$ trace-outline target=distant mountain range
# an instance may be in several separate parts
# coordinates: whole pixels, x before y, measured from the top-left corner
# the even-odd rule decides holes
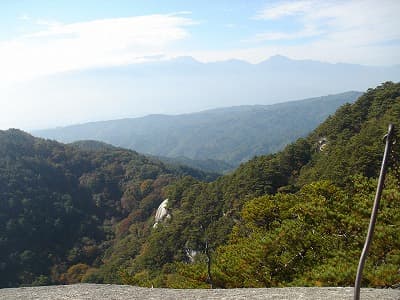
[[[209,110],[197,113],[177,115],[151,115],[144,117],[97,122],[37,131],[32,132],[36,136],[53,139],[68,143],[80,140],[95,140],[153,155],[174,158],[173,163],[179,162],[214,172],[221,172],[226,171],[256,155],[276,152],[292,141],[307,134],[343,104],[354,102],[362,93],[352,91],[340,94],[270,105],[241,106]]]
[[[108,67],[61,73],[18,85],[8,92],[2,93],[2,97],[15,104],[16,110],[12,112],[13,118],[27,124],[25,128],[38,129],[86,122],[144,116],[150,114],[176,114],[189,113],[221,107],[248,105],[265,105],[293,100],[334,94],[352,90],[364,91],[386,81],[400,82],[400,66],[387,66],[383,67],[348,64],[336,64],[307,60],[295,60],[282,56],[274,56],[258,64],[252,64],[238,60],[204,63],[197,61],[190,57],[184,57],[163,61]],[[27,103],[35,103],[35,113],[28,109]]]

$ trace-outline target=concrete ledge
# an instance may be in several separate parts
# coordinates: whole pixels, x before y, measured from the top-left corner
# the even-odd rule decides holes
[[[353,295],[353,288],[349,287],[329,287],[319,288],[315,287],[309,288],[302,287],[284,288],[235,289],[216,289],[212,290],[186,289],[172,289],[144,288],[131,286],[98,284],[78,284],[74,285],[54,286],[30,287],[0,289],[0,299],[15,300],[75,300],[86,300],[90,299],[97,300],[160,299],[164,300],[181,299],[222,299],[226,300],[237,299],[304,299],[327,300],[352,299]],[[361,290],[361,299],[366,300],[400,300],[400,290],[388,289],[374,289],[366,288]]]

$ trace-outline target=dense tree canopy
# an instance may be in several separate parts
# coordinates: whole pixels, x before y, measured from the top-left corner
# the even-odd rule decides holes
[[[79,278],[70,274],[84,273],[88,270],[87,266],[96,266],[102,264],[101,257],[116,237],[123,236],[130,222],[140,222],[147,220],[163,199],[163,188],[180,176],[189,174],[205,180],[207,174],[188,168],[169,168],[155,159],[149,159],[132,151],[107,147],[95,147],[94,142],[89,145],[97,151],[84,151],[81,146],[67,146],[51,141],[38,139],[18,130],[0,131],[0,287],[24,284],[37,284],[63,282],[74,282]],[[126,223],[116,224],[121,220]]]
[[[242,287],[310,285],[352,285],[356,266],[365,236],[383,149],[382,138],[390,121],[400,130],[400,84],[388,82],[369,90],[353,104],[344,105],[308,136],[298,140],[277,153],[255,157],[229,174],[207,183],[214,176],[187,168],[167,166],[155,159],[147,158],[134,152],[91,142],[69,145],[38,139],[17,130],[0,131],[0,286],[85,282],[123,283],[146,286],[183,288],[189,287]],[[400,282],[400,237],[399,142],[394,148],[373,243],[367,263],[364,284],[371,286],[391,286]],[[169,198],[167,208],[170,216],[154,228],[154,215],[158,206],[165,198]],[[395,138],[400,141],[398,130]]]
[[[215,285],[223,287],[304,285],[351,285],[354,281],[356,266],[366,231],[383,149],[382,138],[390,121],[400,128],[400,85],[388,82],[374,89],[369,90],[353,104],[344,105],[306,138],[300,139],[276,154],[256,157],[241,166],[234,172],[211,183],[204,183],[187,178],[167,187],[172,218],[166,225],[152,232],[142,248],[140,255],[130,262],[123,273],[123,281],[135,284],[182,287],[205,287],[206,283],[205,242],[212,247],[212,270]],[[366,284],[373,286],[389,286],[400,281],[398,266],[400,261],[398,228],[400,223],[399,216],[399,177],[395,169],[399,164],[399,150],[395,148],[389,177],[376,236],[367,268]],[[187,249],[199,252],[193,261],[186,253]],[[137,274],[147,273],[145,281]],[[148,266],[157,266],[154,270]]]

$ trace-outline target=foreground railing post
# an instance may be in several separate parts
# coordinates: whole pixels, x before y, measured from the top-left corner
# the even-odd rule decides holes
[[[354,300],[360,300],[360,290],[363,270],[365,262],[371,242],[373,237],[374,229],[377,217],[378,210],[386,173],[387,169],[387,164],[394,133],[394,126],[391,124],[389,124],[387,136],[385,134],[386,142],[382,163],[378,183],[371,216],[368,230],[365,243],[360,258],[355,282],[354,293]]]

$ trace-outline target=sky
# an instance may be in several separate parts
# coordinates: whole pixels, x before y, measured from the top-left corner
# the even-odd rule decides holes
[[[169,59],[181,56],[191,56],[202,62],[240,59],[252,63],[258,63],[274,55],[279,54],[295,59],[308,59],[334,63],[347,63],[369,65],[400,65],[400,0],[356,0],[338,1],[302,0],[298,1],[234,0],[205,1],[182,0],[112,0],[0,0],[0,99],[2,107],[7,111],[7,102],[1,95],[2,89],[14,84],[62,72]]]

